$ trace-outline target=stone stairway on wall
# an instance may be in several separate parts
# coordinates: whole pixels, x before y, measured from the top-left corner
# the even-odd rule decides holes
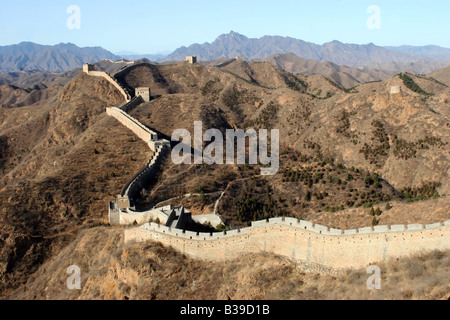
[[[161,145],[156,148],[154,156],[153,154],[146,166],[142,169],[134,176],[123,190],[121,196],[126,196],[131,199],[135,198],[147,183],[156,173],[158,164],[160,163],[162,158],[164,154],[165,145]]]
[[[137,120],[124,111],[134,107],[143,101],[139,95],[123,105],[119,108],[111,107],[107,108],[107,114],[114,117],[121,123],[133,132],[140,138],[147,143],[154,153],[145,166],[131,178],[123,188],[119,197],[125,201],[120,201],[117,198],[117,203],[121,203],[121,209],[127,209],[122,206],[127,206],[132,207],[135,199],[139,194],[143,188],[155,175],[159,164],[170,146],[170,142],[166,140],[158,138],[158,134],[145,126]]]
[[[140,96],[136,96],[131,99],[131,100],[127,102],[118,109],[120,109],[125,112],[128,113],[140,104],[144,102],[143,98]]]

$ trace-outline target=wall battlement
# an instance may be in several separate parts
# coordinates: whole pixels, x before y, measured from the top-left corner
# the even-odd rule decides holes
[[[140,104],[144,102],[144,99],[139,95],[137,96],[136,96],[131,100],[127,102],[118,109],[120,109],[126,113],[128,113],[129,112]]]
[[[83,64],[83,72],[89,75],[90,76],[101,77],[105,79],[118,89],[119,91],[124,97],[126,101],[130,101],[131,97],[121,85],[117,82],[115,78],[111,77],[108,73],[101,71],[95,71],[94,65],[89,64],[85,64],[84,66]]]
[[[137,96],[118,108],[114,107],[110,107],[106,109],[106,113],[119,121],[123,125],[129,129],[141,139],[148,144],[149,147],[154,153],[145,166],[128,181],[115,201],[110,202],[108,211],[110,224],[122,224],[127,225],[131,220],[138,222],[149,221],[150,216],[153,216],[153,213],[143,212],[142,213],[134,212],[135,218],[131,217],[132,213],[130,210],[133,206],[134,201],[144,187],[155,175],[159,165],[170,146],[170,141],[159,139],[157,133],[148,128],[137,120],[129,115],[126,111],[131,109],[143,102],[142,96]]]
[[[213,238],[216,239],[242,234],[247,234],[252,228],[262,228],[280,225],[286,226],[298,230],[307,232],[312,234],[324,236],[348,236],[364,234],[365,235],[373,235],[423,231],[441,229],[441,228],[450,229],[450,219],[444,222],[424,225],[417,224],[403,225],[389,225],[355,229],[347,230],[335,229],[294,218],[273,218],[271,219],[252,222],[251,227],[235,230],[217,233],[213,233]],[[171,229],[154,223],[150,223],[134,229],[126,230],[131,231],[141,229],[157,231],[177,236],[181,234],[186,234],[193,235],[198,239],[211,236],[211,233],[197,233],[189,232],[185,233],[183,230]]]
[[[236,258],[244,254],[268,252],[284,256],[299,262],[315,265],[334,270],[364,267],[374,263],[383,262],[390,258],[404,256],[425,251],[450,249],[450,221],[422,226],[421,225],[387,226],[349,230],[334,229],[291,218],[275,218],[268,221],[256,221],[248,228],[220,233],[198,233],[169,228],[152,223],[146,224],[138,228],[130,229],[125,231],[125,242],[141,242],[149,240],[156,240],[194,258],[209,261],[224,261]]]
[[[392,95],[394,94],[398,94],[402,92],[401,87],[402,86],[391,86],[390,90],[390,94]]]
[[[121,197],[127,196],[130,198],[134,198],[142,189],[154,175],[163,155],[165,148],[164,146],[158,146],[154,154],[150,159],[146,166],[138,172],[122,190]]]
[[[106,109],[107,114],[115,118],[123,125],[129,129],[141,139],[148,144],[150,141],[158,141],[158,134],[145,126],[137,120],[130,116],[124,111],[121,108],[125,107],[126,105],[120,108],[112,107]],[[156,150],[151,149],[154,151]]]

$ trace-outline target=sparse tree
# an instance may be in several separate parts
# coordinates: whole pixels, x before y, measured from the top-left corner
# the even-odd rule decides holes
[[[377,217],[373,217],[372,224],[372,226],[377,226],[379,222],[376,218]]]

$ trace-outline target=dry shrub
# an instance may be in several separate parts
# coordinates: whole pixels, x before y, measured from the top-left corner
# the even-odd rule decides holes
[[[412,280],[423,275],[426,270],[425,266],[419,261],[411,261],[406,267],[405,272],[408,278]]]

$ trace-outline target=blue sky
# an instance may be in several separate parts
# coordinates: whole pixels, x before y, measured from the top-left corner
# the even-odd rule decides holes
[[[185,0],[160,1],[148,0],[122,1],[80,0],[34,0],[20,0],[8,1],[2,0],[0,15],[0,45],[8,45],[26,41],[52,45],[62,42],[70,42],[80,46],[101,46],[113,52],[130,51],[142,54],[173,50],[183,45],[187,46],[193,43],[212,42],[218,36],[232,30],[252,38],[268,35],[288,36],[319,44],[335,40],[347,43],[367,44],[372,42],[377,45],[424,45],[433,44],[450,48],[450,0],[409,1],[401,0],[388,1],[382,0],[307,0],[258,0],[223,1]],[[80,29],[69,29],[66,22],[72,15],[66,12],[69,5],[76,5],[80,10]],[[380,10],[380,29],[368,29],[367,22],[372,15],[366,12],[370,5],[376,5]]]

